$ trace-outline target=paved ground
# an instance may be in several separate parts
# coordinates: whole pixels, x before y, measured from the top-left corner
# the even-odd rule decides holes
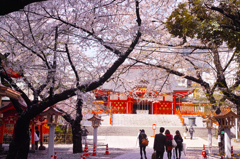
[[[106,147],[105,146],[101,146],[97,147],[97,156],[92,156],[93,150],[93,149],[92,145],[88,145],[89,152],[90,156],[87,158],[92,159],[140,159],[140,157],[138,145],[136,141],[136,137],[130,136],[98,136],[98,145],[102,145],[108,143],[109,155],[104,155],[106,151]],[[186,154],[182,153],[182,159],[201,159],[202,149],[204,143],[206,146],[206,152],[208,153],[207,145],[207,141],[199,137],[194,137],[192,141],[188,138],[184,140],[184,142],[187,146],[187,150]],[[67,159],[65,158],[71,159],[80,158],[80,154],[72,154],[72,145],[70,144],[68,145],[55,145],[55,150],[57,153],[58,159]],[[29,159],[43,159],[47,158],[47,150],[43,151],[39,151],[35,153],[30,153],[29,155]],[[153,137],[149,137],[149,145],[146,150],[147,154],[147,158],[150,159],[153,152],[153,143],[154,139]],[[221,157],[220,156],[216,154],[218,153],[218,149],[217,148],[213,148],[213,155],[208,157],[210,159],[218,159]],[[239,158],[240,148],[239,144],[233,143],[234,146],[235,144],[234,151],[234,155]],[[90,144],[91,142],[93,137],[89,135],[88,140]],[[213,140],[213,146],[217,146],[216,144],[216,140]],[[166,152],[164,155],[164,159],[167,159]],[[171,158],[174,159],[174,156]]]
[[[139,149],[137,141],[137,134],[140,127],[114,127],[116,126],[110,127],[103,127],[98,131],[98,145],[104,145],[108,144],[109,155],[105,155],[106,150],[106,146],[97,146],[97,156],[92,156],[93,150],[92,143],[91,145],[93,139],[91,127],[89,127],[90,134],[88,137],[88,148],[90,156],[86,159],[140,159]],[[208,146],[207,136],[207,132],[206,128],[196,128],[193,140],[190,140],[188,135],[187,139],[184,139],[184,143],[186,144],[187,148],[186,154],[182,153],[182,159],[201,159],[203,144],[206,145],[206,151],[208,154],[207,144]],[[72,154],[72,144],[66,144],[62,145],[58,144],[55,147],[55,152],[57,152],[57,159],[80,159],[81,154]],[[150,136],[153,136],[153,132],[150,127],[145,127],[140,129],[145,129],[148,136],[149,141],[149,145],[146,150],[147,154],[147,158],[150,159],[153,152],[153,144],[154,138]],[[37,151],[34,153],[29,153],[29,159],[47,159],[47,150],[42,151]],[[234,151],[234,156],[239,159],[240,149],[240,143],[235,143],[232,138],[232,144]],[[213,148],[213,155],[208,157],[208,159],[219,159],[221,156],[217,155],[218,151],[218,148]],[[168,128],[172,134],[177,130],[182,130],[182,127],[170,127]],[[213,137],[213,146],[217,146],[217,141],[215,137]],[[166,152],[164,155],[164,159],[167,159]],[[174,159],[174,156],[171,158]]]

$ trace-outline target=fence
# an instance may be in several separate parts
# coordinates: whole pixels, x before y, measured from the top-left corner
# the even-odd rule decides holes
[[[55,134],[54,140],[55,144],[70,144],[74,143],[72,141],[72,134]],[[12,140],[12,135],[4,135],[3,140],[3,144],[10,144],[10,143]],[[48,144],[49,136],[50,135],[47,134],[43,135],[43,144]]]
[[[54,141],[55,144],[69,144],[73,143],[72,140],[72,134],[55,134]],[[43,135],[43,143],[46,144],[47,144],[49,139],[49,135],[47,134],[45,135]]]

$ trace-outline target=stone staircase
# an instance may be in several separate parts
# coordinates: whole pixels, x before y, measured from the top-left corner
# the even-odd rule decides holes
[[[112,123],[113,126],[145,126],[143,127],[150,126],[151,128],[152,124],[155,124],[159,126],[165,126],[172,127],[170,126],[180,127],[182,126],[181,122],[178,116],[176,115],[160,115],[142,114],[113,114]]]
[[[102,120],[100,128],[99,126],[98,129],[98,135],[101,136],[137,136],[139,129],[144,129],[146,133],[149,137],[153,135],[152,124],[156,124],[156,129],[155,133],[159,133],[159,128],[161,127],[165,127],[165,131],[166,129],[170,130],[171,134],[175,134],[176,130],[179,130],[183,135],[183,127],[179,118],[177,115],[155,115],[147,114],[149,115],[139,114],[113,114],[112,125],[110,125],[110,116],[106,114],[100,114]],[[195,131],[194,136],[202,137],[207,139],[206,135],[209,131],[204,127],[194,127]],[[87,121],[81,124],[83,124],[86,126],[89,132],[89,135],[93,135],[93,127],[91,126],[91,122]],[[89,118],[93,115],[91,115],[87,117]]]
[[[152,124],[156,124],[158,126],[177,127],[181,127],[182,125],[180,120],[178,116],[176,115],[161,115],[143,114],[113,114],[112,119],[112,126],[123,126],[130,127],[128,126],[143,127],[152,127]],[[101,123],[102,126],[110,126],[110,115],[106,114],[100,114],[100,115],[103,120]],[[86,126],[90,126],[92,122],[84,120],[82,124]]]

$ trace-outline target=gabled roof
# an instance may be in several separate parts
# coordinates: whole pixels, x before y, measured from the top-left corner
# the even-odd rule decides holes
[[[161,70],[157,68],[153,68],[145,65],[134,65],[126,71],[122,73],[123,72],[116,72],[116,74],[119,74],[117,78],[117,80],[113,81],[106,82],[98,89],[103,90],[111,90],[115,92],[122,92],[122,93],[130,91],[137,87],[147,88],[149,91],[154,90],[158,92],[161,92],[165,94],[168,93],[172,93],[174,90],[177,91],[179,87],[173,75],[169,75],[166,82],[166,72]],[[188,91],[189,91],[189,89],[185,87],[181,87],[181,90]]]
[[[233,112],[232,111],[230,107],[227,107],[223,109],[220,114],[214,116],[214,118],[225,118],[229,117],[240,118],[240,115],[238,115]]]
[[[21,95],[21,93],[14,90],[8,87],[4,86],[0,83],[0,96],[6,96],[11,98],[16,99]]]
[[[11,102],[7,104],[7,105],[0,108],[0,112],[2,113],[12,109],[16,110],[15,109],[12,103]],[[24,110],[28,107],[26,105],[21,102],[19,102],[19,103],[23,110]]]
[[[97,114],[95,114],[90,118],[86,120],[90,121],[94,121],[96,119],[102,121],[104,120],[100,118],[102,117],[97,116]]]
[[[42,113],[40,113],[41,116],[52,115],[62,115],[63,113],[52,107],[50,107],[46,108]]]

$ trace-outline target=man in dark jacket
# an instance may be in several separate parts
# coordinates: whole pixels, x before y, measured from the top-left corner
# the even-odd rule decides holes
[[[156,159],[163,159],[164,149],[164,148],[166,144],[166,137],[167,136],[163,135],[163,133],[165,129],[166,128],[161,127],[160,129],[160,133],[155,135],[154,144],[154,146],[153,147],[156,152]]]

